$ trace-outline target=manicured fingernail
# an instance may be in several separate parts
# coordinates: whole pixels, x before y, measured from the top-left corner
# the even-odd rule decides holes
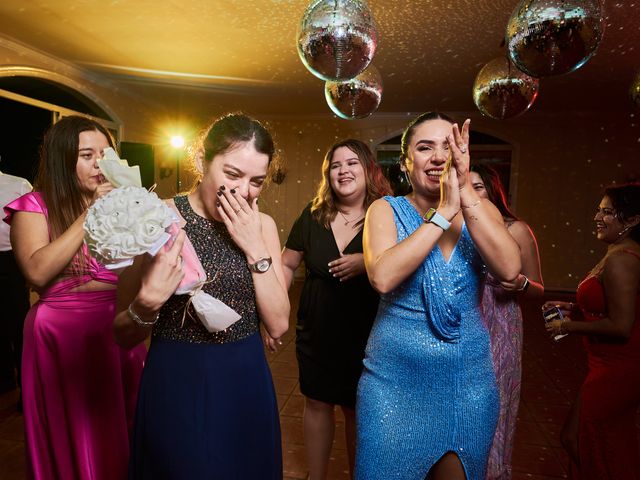
[[[224,191],[226,188],[223,184],[221,187],[220,185],[220,190]]]
[[[230,192],[231,194],[235,194],[236,190],[235,189],[231,189]]]
[[[221,202],[220,201],[216,201],[216,206],[219,207],[221,206]]]
[[[222,196],[224,194],[220,191],[218,191],[217,194],[218,196]]]

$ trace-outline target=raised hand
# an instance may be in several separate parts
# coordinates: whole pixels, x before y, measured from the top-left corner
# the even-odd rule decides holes
[[[262,256],[266,251],[266,247],[262,235],[262,229],[260,213],[257,204],[257,198],[253,200],[251,206],[238,192],[233,189],[229,190],[223,187],[218,192],[219,199],[217,205],[218,210],[226,227],[235,243],[242,249],[245,254],[250,254],[259,252],[253,256]]]
[[[449,221],[457,214],[460,209],[460,190],[458,178],[456,171],[452,166],[452,160],[451,156],[446,163],[442,174],[440,178],[440,202],[437,209],[439,213],[445,217]]]
[[[89,206],[93,205],[98,199],[104,196],[113,190],[114,190],[114,186],[108,181],[104,181],[103,183],[99,184],[94,193]]]
[[[452,128],[452,134],[447,137],[449,145],[449,150],[452,155],[452,165],[456,172],[458,177],[459,188],[462,189],[467,185],[468,181],[470,164],[469,141],[470,119],[467,119],[463,124],[461,132],[457,124],[454,124]]]

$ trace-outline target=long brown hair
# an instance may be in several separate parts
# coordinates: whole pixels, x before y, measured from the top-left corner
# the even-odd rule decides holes
[[[332,145],[325,155],[322,165],[322,179],[312,203],[311,212],[316,221],[330,229],[330,224],[335,218],[338,212],[336,205],[336,195],[331,187],[330,178],[330,168],[334,153],[338,148],[346,147],[355,154],[363,167],[366,185],[366,191],[363,205],[366,211],[373,201],[385,195],[390,195],[392,191],[388,181],[384,176],[370,149],[364,142],[354,139],[346,139]],[[357,223],[362,224],[363,219]]]
[[[41,193],[48,208],[48,221],[52,240],[63,234],[71,225],[87,208],[87,202],[80,187],[76,171],[79,151],[79,136],[82,131],[97,131],[105,135],[111,148],[115,148],[113,139],[106,128],[94,120],[80,116],[68,116],[63,118],[49,128],[45,135],[40,150],[40,160],[33,188]]]

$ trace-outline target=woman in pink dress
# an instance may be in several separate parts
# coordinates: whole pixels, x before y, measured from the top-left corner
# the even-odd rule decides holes
[[[508,205],[504,189],[498,173],[491,167],[478,164],[471,167],[470,178],[473,187],[480,197],[489,199],[498,209],[502,215],[506,227],[519,246],[522,268],[520,275],[511,283],[499,282],[489,273],[483,290],[482,305],[483,318],[487,325],[490,335],[492,355],[500,397],[500,407],[498,421],[488,460],[486,480],[508,480],[512,478],[511,461],[521,387],[522,327],[522,314],[518,302],[521,297],[541,298],[544,292],[539,255],[536,240],[529,226],[512,212]]]
[[[121,349],[114,341],[112,327],[115,310],[117,277],[91,258],[83,241],[83,223],[88,206],[113,188],[100,173],[97,162],[105,148],[114,146],[107,130],[95,121],[80,116],[69,116],[54,124],[45,135],[34,192],[26,194],[5,207],[6,222],[11,224],[11,243],[18,263],[28,282],[41,297],[30,310],[25,320],[23,360],[23,397],[28,479],[126,479],[129,450],[129,433],[139,380],[146,351],[144,346],[128,351]]]

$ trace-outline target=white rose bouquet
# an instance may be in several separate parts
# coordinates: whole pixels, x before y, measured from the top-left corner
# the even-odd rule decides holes
[[[109,269],[121,268],[131,264],[134,257],[146,253],[154,254],[172,237],[166,231],[177,219],[175,214],[156,194],[141,187],[128,186],[116,188],[96,201],[89,209],[84,223],[85,241],[92,255]]]
[[[146,253],[154,254],[172,237],[167,231],[172,224],[178,222],[175,212],[154,194],[141,187],[139,168],[128,166],[126,160],[121,160],[113,149],[107,147],[99,164],[102,173],[116,188],[96,201],[88,210],[84,225],[85,241],[92,255],[109,269],[119,269],[132,264],[134,257]]]

